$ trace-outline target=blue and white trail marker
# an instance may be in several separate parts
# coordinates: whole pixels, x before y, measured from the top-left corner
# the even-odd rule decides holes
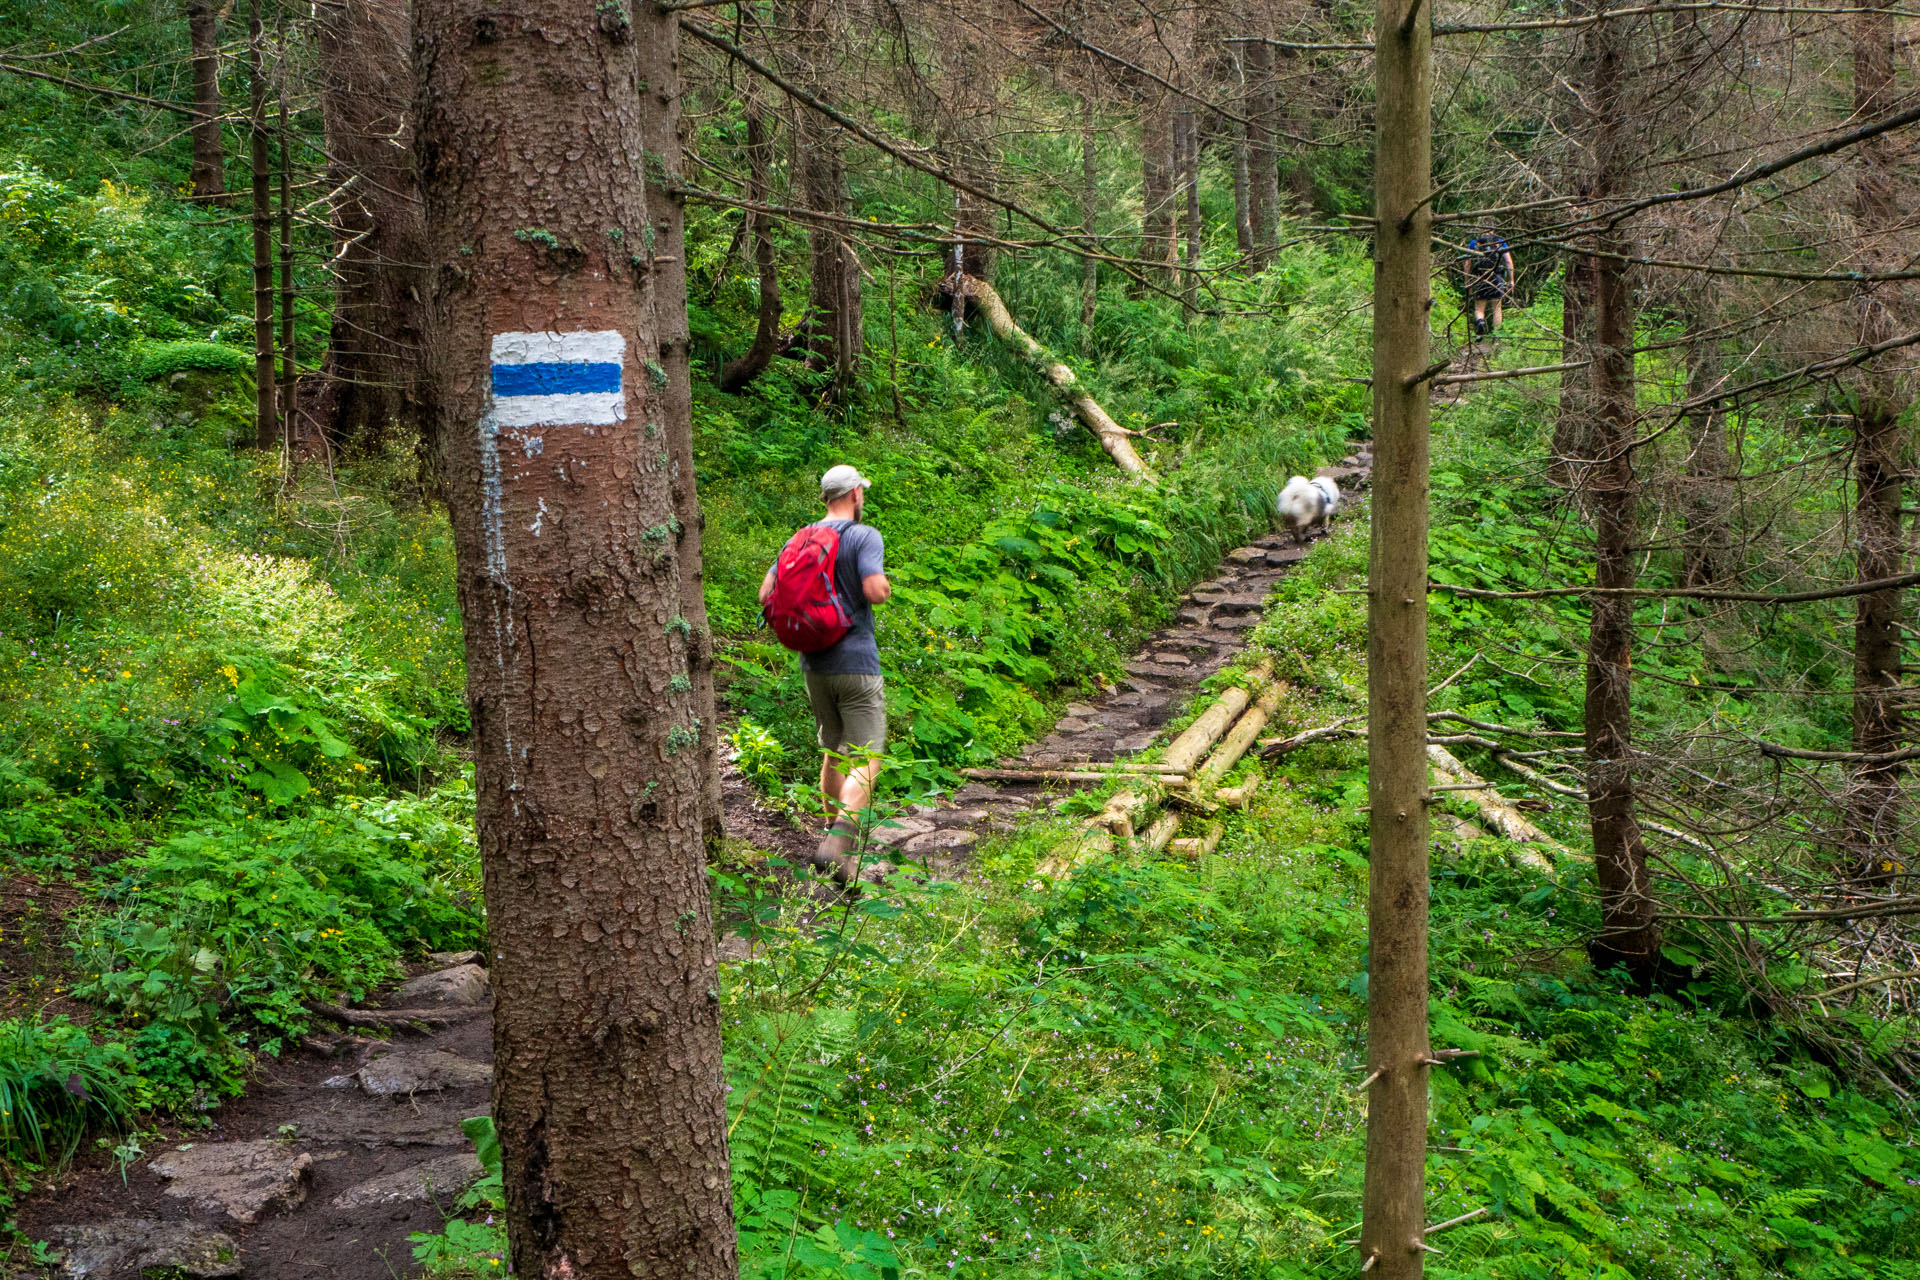
[[[509,332],[494,334],[491,345],[491,405],[487,418],[494,431],[543,426],[612,424],[626,419],[622,377],[625,343],[619,331],[577,331],[573,332]]]

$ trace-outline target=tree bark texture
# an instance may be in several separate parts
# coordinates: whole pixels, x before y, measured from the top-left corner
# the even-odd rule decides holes
[[[1632,763],[1632,708],[1633,598],[1611,594],[1591,598],[1584,721],[1591,833],[1602,914],[1601,931],[1590,948],[1597,965],[1626,967],[1637,979],[1650,980],[1659,965],[1659,939],[1645,849],[1636,817]],[[1587,486],[1596,536],[1596,586],[1628,589],[1636,583],[1637,486],[1631,447],[1636,421],[1633,347],[1635,319],[1625,258],[1631,247],[1618,230],[1596,236],[1592,363],[1593,439]],[[1598,23],[1587,33],[1591,113],[1586,126],[1594,160],[1594,193],[1599,200],[1625,189],[1623,74],[1628,32],[1623,22]]]
[[[287,24],[284,10],[278,24],[278,41],[282,62],[278,86],[277,142],[279,155],[278,194],[280,354],[279,409],[285,423],[284,432],[295,447],[289,451],[290,464],[294,459],[299,441],[296,328],[295,254],[291,189],[293,164],[286,77]]]
[[[1279,208],[1277,155],[1271,126],[1275,109],[1274,58],[1272,47],[1252,42],[1244,46],[1247,64],[1248,86],[1245,137],[1248,160],[1248,203],[1251,233],[1258,266],[1265,266],[1278,239],[1278,216]]]
[[[1250,203],[1249,162],[1248,147],[1243,131],[1233,139],[1233,175],[1235,206],[1235,228],[1237,249],[1244,258],[1254,253],[1255,244],[1253,236]]]
[[[833,370],[833,393],[837,398],[846,395],[854,384],[864,343],[862,279],[859,259],[843,236],[830,226],[817,226],[810,231],[809,348],[816,360]],[[806,207],[827,213],[847,214],[843,135],[838,128],[797,103],[793,113],[794,156]],[[832,50],[833,0],[796,0],[792,5],[792,55],[799,84],[818,98],[832,103],[839,95],[827,84]]]
[[[1098,200],[1095,117],[1091,97],[1083,101],[1081,148],[1082,169],[1081,200],[1081,218],[1082,230],[1090,245],[1096,242]],[[1082,356],[1091,356],[1093,344],[1093,329],[1097,307],[1099,280],[1099,261],[1089,254],[1082,259],[1082,290],[1080,324]]]
[[[738,393],[764,372],[780,349],[782,306],[773,236],[773,219],[748,209],[745,214],[746,232],[752,244],[759,292],[756,334],[747,352],[724,366],[716,382],[722,391]],[[766,204],[770,197],[769,175],[772,159],[772,141],[754,79],[748,79],[745,91],[747,194],[750,203]]]
[[[956,233],[961,249],[961,270],[967,275],[992,282],[997,263],[997,255],[990,241],[993,236],[996,208],[970,192],[955,187]],[[963,180],[983,191],[993,191],[994,169],[986,143],[963,135],[951,148],[954,170]],[[978,122],[963,117],[961,124],[972,127]]]
[[[645,178],[649,222],[636,249],[644,257],[653,307],[654,333],[664,380],[656,378],[656,419],[664,428],[668,447],[680,594],[680,615],[685,621],[686,676],[692,682],[690,722],[698,740],[687,749],[695,753],[701,784],[700,830],[707,852],[717,855],[724,834],[712,643],[704,591],[703,548],[704,519],[697,495],[692,426],[691,336],[688,316],[683,198],[677,192],[683,169],[680,117],[679,30],[677,16],[654,5],[639,5],[635,12],[643,127],[649,168]]]
[[[334,250],[331,263],[333,298],[328,345],[309,416],[332,440],[350,447],[411,434],[425,442],[429,415],[422,381],[424,228],[413,161],[413,72],[408,52],[406,0],[341,0],[316,7],[322,125],[328,158],[327,185],[334,194],[329,212]]]
[[[1170,279],[1174,258],[1174,210],[1175,204],[1173,119],[1168,97],[1157,92],[1147,97],[1142,114],[1142,193],[1143,205],[1140,259],[1159,268],[1155,273],[1163,284]]]
[[[1182,219],[1184,227],[1183,299],[1189,314],[1197,310],[1198,296],[1198,272],[1201,250],[1201,235],[1198,185],[1200,136],[1197,117],[1192,110],[1182,110],[1175,116],[1179,182],[1183,198]]]
[[[1869,365],[1852,384],[1855,574],[1862,581],[1898,574],[1904,557],[1901,518],[1905,440],[1898,424],[1903,407],[1894,377]],[[1887,590],[1858,596],[1853,641],[1854,673],[1852,750],[1881,755],[1903,745],[1905,728],[1899,687],[1902,673],[1900,627],[1906,615],[1901,591]],[[1849,875],[1878,880],[1893,872],[1899,823],[1899,765],[1865,763],[1855,766],[1844,799],[1843,827]],[[1855,157],[1854,217],[1862,271],[1884,271],[1901,265],[1888,250],[1888,232],[1899,226],[1900,212],[1891,142],[1884,136],[1862,143]],[[1853,15],[1854,112],[1885,112],[1895,96],[1894,19],[1883,7]],[[1866,282],[1854,288],[1855,341],[1866,346],[1889,339],[1897,329],[1891,303],[1897,284]]]
[[[963,298],[972,299],[998,339],[1015,348],[1093,434],[1118,467],[1139,478],[1152,479],[1152,475],[1131,444],[1131,438],[1080,385],[1072,371],[1053,356],[1046,348],[1017,325],[1000,297],[990,284],[962,275],[954,283],[954,305],[961,306]]]
[[[1406,1280],[1423,1274],[1425,1156],[1428,1104],[1428,957],[1429,847],[1426,694],[1430,391],[1415,379],[1429,361],[1430,274],[1432,69],[1430,8],[1415,0],[1379,0],[1376,18],[1376,219],[1373,357],[1374,458],[1369,599],[1368,680],[1370,838],[1368,1036],[1369,1097],[1360,1250],[1380,1280]]]
[[[1734,482],[1723,408],[1710,403],[1689,413],[1687,462],[1684,471],[1683,577],[1687,587],[1711,588],[1734,576],[1731,518]],[[1687,310],[1684,323],[1693,335],[1688,345],[1688,400],[1697,400],[1717,390],[1725,380],[1720,338],[1709,331],[1713,328],[1711,314],[1702,306]]]
[[[1549,481],[1562,488],[1579,491],[1585,480],[1584,460],[1592,457],[1593,381],[1590,370],[1577,370],[1561,375],[1549,471]],[[1587,253],[1569,252],[1564,259],[1562,285],[1563,300],[1561,364],[1572,364],[1591,359],[1595,287],[1595,259]]]
[[[260,0],[253,0],[249,15],[248,69],[250,93],[249,123],[252,251],[256,394],[255,417],[255,444],[262,449],[279,446],[280,436],[276,398],[274,311],[274,262],[272,250],[272,230],[270,144],[266,115],[266,85],[264,61],[264,29],[260,13]]]
[[[731,1277],[737,1272],[726,1141],[715,946],[702,849],[702,732],[691,673],[702,641],[685,613],[682,558],[690,552],[673,471],[685,399],[670,396],[656,296],[665,249],[647,195],[646,151],[661,140],[655,114],[676,86],[642,67],[672,67],[624,6],[526,0],[509,11],[474,0],[415,0],[413,11],[429,277],[428,369],[456,542],[495,1000],[493,1112],[502,1143],[512,1270],[524,1277]]]
[[[219,9],[213,0],[188,0],[186,10],[191,48],[194,121],[190,129],[192,142],[191,185],[194,197],[220,204],[226,203],[223,136],[221,123],[222,103],[219,82],[218,21]]]

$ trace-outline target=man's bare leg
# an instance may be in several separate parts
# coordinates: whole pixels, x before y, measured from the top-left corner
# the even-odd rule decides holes
[[[836,753],[828,752],[823,757],[820,779],[820,786],[824,801],[828,826],[831,827],[841,811],[843,791],[847,777],[838,767],[839,757]]]
[[[880,767],[880,758],[876,755],[855,756],[861,762],[849,769],[842,768],[851,761],[829,752],[823,762],[821,784],[828,810],[829,828],[816,853],[815,864],[832,871],[844,883],[852,882],[858,865],[852,853],[859,841],[861,817],[870,804]]]
[[[1492,329],[1497,330],[1503,322],[1503,300],[1495,299],[1492,304]]]

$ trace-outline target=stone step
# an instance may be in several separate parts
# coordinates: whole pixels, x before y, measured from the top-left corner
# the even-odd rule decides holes
[[[1263,611],[1266,603],[1266,594],[1249,592],[1230,597],[1220,602],[1216,607],[1216,626],[1229,626],[1227,619],[1232,616],[1251,613],[1257,614]]]

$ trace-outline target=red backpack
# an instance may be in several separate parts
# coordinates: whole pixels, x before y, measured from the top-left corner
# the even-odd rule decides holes
[[[834,586],[834,571],[842,531],[828,526],[816,525],[802,528],[787,543],[776,561],[774,587],[764,607],[765,619],[782,646],[805,654],[825,650],[840,641],[852,626],[852,618]]]

